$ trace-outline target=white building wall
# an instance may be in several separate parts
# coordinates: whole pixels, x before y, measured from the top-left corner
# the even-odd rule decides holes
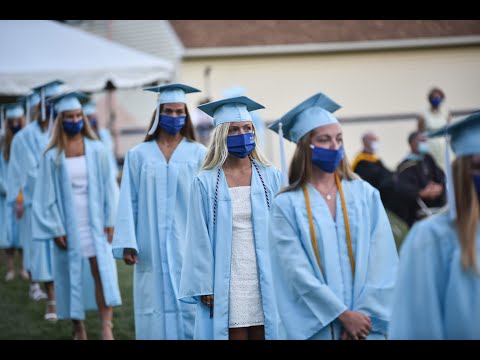
[[[446,106],[454,111],[474,109],[480,109],[480,46],[409,50],[340,53],[258,57],[216,58],[185,60],[182,64],[180,81],[204,89],[203,71],[206,66],[211,66],[211,86],[213,99],[221,98],[224,88],[241,85],[246,88],[248,96],[265,105],[266,109],[259,112],[267,122],[276,120],[291,108],[318,91],[323,91],[343,106],[335,115],[343,117],[390,115],[423,111],[427,106],[426,94],[432,86],[440,86],[446,93]],[[414,118],[403,121],[365,122],[357,124],[346,123],[344,129],[347,154],[351,160],[361,148],[360,137],[363,132],[370,129],[378,133],[382,142],[381,155],[386,165],[393,168],[408,151],[407,135],[416,128]],[[279,167],[278,142],[272,131],[268,130],[266,155]],[[196,106],[202,94],[189,95],[190,106]],[[295,146],[288,144],[287,149],[289,159]]]

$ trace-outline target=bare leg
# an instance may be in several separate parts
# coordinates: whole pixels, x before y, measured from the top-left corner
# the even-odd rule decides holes
[[[238,328],[229,328],[229,340],[248,340],[248,328],[242,327]]]
[[[44,284],[45,290],[47,294],[47,313],[56,313],[56,307],[55,298],[54,285],[53,281],[49,281],[51,282],[45,282]]]
[[[19,258],[20,264],[20,275],[23,280],[28,280],[30,279],[30,275],[29,274],[23,267],[23,253],[22,249],[18,249]]]
[[[87,335],[86,330],[84,324],[82,320],[76,320],[72,319],[73,328],[74,340],[87,340]]]
[[[264,327],[263,325],[259,326],[256,326],[248,327],[248,339],[251,340],[265,340]]]
[[[107,306],[105,300],[103,292],[102,284],[99,271],[96,257],[91,257],[93,258],[89,258],[91,269],[92,274],[94,278],[95,284],[95,288],[96,300],[98,308],[99,308],[102,326],[102,340],[113,340],[112,325],[113,309],[111,306]]]

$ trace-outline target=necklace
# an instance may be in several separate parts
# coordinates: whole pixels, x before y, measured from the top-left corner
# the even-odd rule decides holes
[[[332,191],[335,187],[336,189],[336,183],[334,182],[331,188],[325,193],[322,191],[317,187],[317,189],[321,194],[322,196],[326,198],[327,201],[330,201],[332,198],[332,194],[331,196]]]

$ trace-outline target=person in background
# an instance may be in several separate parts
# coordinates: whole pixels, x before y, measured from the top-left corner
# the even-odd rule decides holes
[[[83,110],[85,115],[88,119],[93,130],[99,139],[103,142],[105,146],[108,151],[109,161],[116,179],[118,179],[119,171],[117,162],[115,154],[114,144],[112,140],[112,136],[107,128],[99,127],[97,115],[96,110],[96,105],[90,102],[83,105]]]
[[[390,171],[383,163],[379,155],[380,143],[378,136],[373,131],[368,131],[362,137],[363,148],[354,160],[352,164],[352,170],[378,190],[379,190],[381,198],[389,219],[398,249],[399,249],[408,229],[408,225],[401,218],[403,208],[406,207],[406,202],[411,201],[408,196],[409,188],[404,186],[398,179],[396,172]]]
[[[96,137],[83,113],[79,99],[86,98],[83,94],[74,92],[55,97],[53,104],[58,115],[53,130],[53,135],[41,158],[38,175],[33,196],[33,238],[37,241],[54,239],[55,245],[53,254],[55,287],[57,302],[57,315],[59,319],[72,319],[74,339],[87,340],[87,333],[84,326],[85,310],[99,309],[101,323],[101,338],[107,340],[113,339],[112,328],[113,306],[122,305],[118,284],[116,264],[112,254],[113,227],[118,200],[118,185],[109,164],[107,149]]]
[[[448,111],[444,108],[443,104],[445,100],[445,94],[439,87],[434,87],[428,92],[427,99],[430,107],[417,117],[417,129],[419,132],[432,131],[439,129],[450,123],[452,118]],[[429,138],[427,141],[429,147],[429,151],[431,155],[442,170],[445,171],[444,167],[445,159],[445,144],[441,139],[433,138]]]
[[[214,128],[213,123],[213,119],[205,113],[197,108],[195,108],[192,115],[192,123],[194,127],[195,132],[199,142],[207,147],[210,141],[211,134]],[[199,105],[210,102],[212,100],[207,97],[203,99],[197,104]]]
[[[29,294],[32,299],[37,300],[47,297],[47,304],[44,319],[53,322],[57,321],[53,277],[53,241],[34,241],[32,234],[32,217],[33,195],[35,183],[38,179],[38,168],[41,156],[48,142],[54,119],[54,110],[51,104],[47,104],[48,100],[62,92],[61,86],[63,82],[58,79],[38,86],[33,89],[33,94],[28,95],[31,115],[39,115],[30,123],[17,133],[12,142],[9,169],[9,176],[7,182],[7,202],[15,208],[15,215],[19,222],[19,234],[23,248],[23,261],[25,270],[30,273],[31,282]],[[40,289],[38,282],[44,283],[46,294]]]
[[[317,93],[295,107],[269,127],[278,133],[281,127],[285,138],[297,144],[290,167],[289,185],[278,194],[273,202],[270,216],[269,235],[274,291],[284,339],[339,339],[344,340],[385,339],[392,310],[392,294],[396,279],[398,257],[391,228],[377,189],[359,178],[353,173],[345,156],[342,128],[333,114],[340,106],[324,94]]]
[[[445,179],[445,175],[442,169],[438,165],[435,160],[429,153],[429,147],[426,136],[422,133],[418,131],[414,131],[409,135],[408,140],[411,151],[403,161],[397,166],[398,180],[407,190],[404,194],[404,200],[399,211],[400,216],[410,227],[416,221],[428,215],[426,212],[436,211],[446,204]]]
[[[144,142],[129,150],[125,156],[113,246],[114,256],[118,259],[123,259],[127,265],[135,265],[133,286],[134,298],[135,333],[136,339],[160,339],[181,340],[192,339],[195,313],[194,306],[179,302],[178,297],[181,267],[184,262],[186,221],[191,182],[204,160],[206,150],[204,146],[196,142],[192,124],[186,102],[186,94],[200,91],[184,84],[168,84],[168,85],[149,87],[143,90],[153,91],[159,94],[156,107]]]
[[[250,112],[264,107],[244,95],[203,104],[198,108],[214,118],[215,128],[205,161],[200,171],[193,181],[187,217],[187,243],[184,264],[182,268],[179,296],[182,301],[196,304],[194,339],[238,340],[278,339],[277,311],[273,292],[270,259],[267,243],[268,223],[271,201],[280,188],[280,171],[269,164],[256,144],[256,133]]]
[[[425,340],[480,340],[480,308],[479,304],[480,284],[478,261],[480,254],[480,140],[480,112],[476,112],[455,123],[431,133],[432,138],[441,137],[447,134],[451,136],[451,147],[456,156],[451,167],[451,177],[446,181],[449,185],[449,199],[448,210],[416,223],[410,231],[401,250],[398,278],[394,294],[393,312],[389,330],[392,339]],[[450,173],[446,162],[447,175]]]
[[[7,272],[5,276],[5,281],[10,281],[14,279],[15,275],[15,252],[18,252],[20,261],[20,269],[19,274],[24,280],[29,280],[29,274],[23,269],[22,250],[22,246],[19,235],[18,221],[14,215],[14,207],[7,206],[6,197],[6,183],[8,176],[8,165],[10,158],[11,143],[16,133],[25,126],[25,120],[24,111],[20,104],[15,103],[5,106],[6,110],[5,116],[6,120],[2,127],[5,126],[5,133],[0,140],[0,235],[0,248],[5,249],[6,257],[6,264]]]

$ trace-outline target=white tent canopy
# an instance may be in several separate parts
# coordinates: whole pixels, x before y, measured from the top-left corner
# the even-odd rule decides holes
[[[100,37],[55,21],[41,20],[1,20],[0,25],[0,94],[17,95],[28,93],[32,87],[56,79],[63,80],[68,89],[92,92],[102,90],[109,80],[118,88],[127,88],[140,86],[157,81],[167,81],[172,79],[174,72],[174,67],[171,62],[137,50],[112,42]]]

